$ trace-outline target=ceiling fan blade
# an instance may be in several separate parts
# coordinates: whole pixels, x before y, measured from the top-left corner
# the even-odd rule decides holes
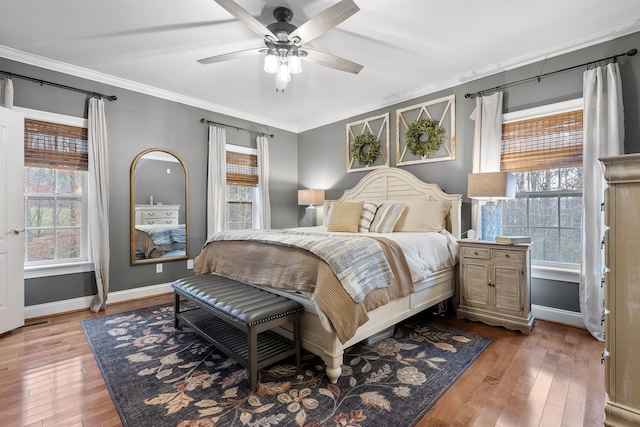
[[[272,37],[274,41],[278,39],[275,34],[243,8],[234,1],[232,0],[215,0],[216,2],[240,21],[257,34],[264,38]]]
[[[300,26],[289,35],[289,40],[293,41],[296,37],[300,39],[299,44],[305,44],[328,31],[336,26],[360,10],[358,6],[351,0],[342,0],[318,14]]]
[[[257,55],[266,52],[266,48],[255,48],[257,49],[252,49],[223,54],[201,59],[198,60],[199,63],[204,64],[208,64],[247,57]]]
[[[357,74],[362,70],[363,66],[361,65],[343,58],[322,52],[306,48],[303,50],[308,54],[305,56],[300,55],[304,59],[308,61],[331,68],[355,74]]]

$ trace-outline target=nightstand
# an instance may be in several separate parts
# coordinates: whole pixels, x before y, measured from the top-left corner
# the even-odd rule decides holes
[[[485,323],[494,326],[502,326],[508,329],[519,330],[524,334],[530,334],[534,318],[531,311],[530,244],[503,244],[478,240],[463,239],[458,241],[460,253],[459,270],[460,292],[459,305],[457,309],[457,317]]]

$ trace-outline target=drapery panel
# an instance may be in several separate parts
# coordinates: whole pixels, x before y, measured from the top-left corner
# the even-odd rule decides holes
[[[226,219],[226,135],[224,127],[209,124],[208,159],[207,192],[207,236],[210,236],[225,229]]]
[[[489,96],[485,96],[476,98],[476,106],[470,118],[475,121],[473,152],[473,173],[500,171],[500,155],[502,132],[502,124],[503,92],[497,92]],[[482,236],[480,212],[481,205],[480,201],[473,199],[472,201],[471,228],[477,231],[478,236]]]
[[[603,166],[599,161],[599,157],[618,155],[624,153],[624,118],[620,72],[618,63],[610,63],[603,67],[599,67],[585,71],[583,77],[584,116],[583,167],[584,182],[583,197],[583,216],[581,274],[579,289],[580,305],[583,322],[592,335],[600,341],[604,341],[604,327],[602,322],[604,293],[601,283],[604,266],[604,255],[601,243],[604,232],[604,221],[601,209],[606,185]]]
[[[257,222],[255,228],[262,229],[271,229],[271,213],[269,191],[269,155],[268,138],[263,135],[257,136],[258,168],[259,178],[257,204]]]
[[[89,99],[88,123],[89,181],[88,201],[90,248],[94,265],[97,293],[90,305],[90,310],[94,312],[105,310],[109,287],[109,265],[110,261],[109,234],[109,213],[108,209],[109,193],[109,178],[107,132],[104,105],[104,99],[93,97]]]
[[[13,107],[14,97],[13,80],[9,77],[0,78],[0,105],[6,108],[12,109]]]

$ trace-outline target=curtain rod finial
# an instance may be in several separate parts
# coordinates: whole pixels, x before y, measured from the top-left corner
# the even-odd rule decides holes
[[[635,49],[632,49],[626,52],[626,55],[629,56],[633,56],[637,54],[638,50],[634,48]]]

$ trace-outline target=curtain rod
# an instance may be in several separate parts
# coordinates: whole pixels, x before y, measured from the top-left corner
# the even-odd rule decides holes
[[[239,130],[243,130],[248,132],[251,133],[259,133],[260,135],[264,135],[269,136],[274,139],[274,134],[270,134],[262,132],[259,132],[253,131],[249,129],[235,126],[212,121],[203,118],[199,121],[202,123],[205,123],[209,125],[217,125],[224,126],[232,128],[234,128],[239,131]]]
[[[89,91],[77,88],[56,83],[34,78],[9,72],[0,70],[0,74],[1,74],[10,78],[18,78],[38,83],[41,85],[48,85],[77,92],[84,93],[90,96],[102,98],[111,101],[117,100],[117,96],[113,95],[106,95],[96,92]]]
[[[493,92],[496,92],[502,89],[535,80],[539,82],[543,78],[570,70],[595,64],[612,60],[612,62],[616,62],[618,57],[623,56],[634,56],[638,52],[637,49],[632,49],[627,52],[600,59],[595,61],[592,61],[551,72],[532,77],[531,77],[497,86],[493,88],[483,90],[473,93],[466,93],[465,98],[473,99],[478,96],[486,95]]]

